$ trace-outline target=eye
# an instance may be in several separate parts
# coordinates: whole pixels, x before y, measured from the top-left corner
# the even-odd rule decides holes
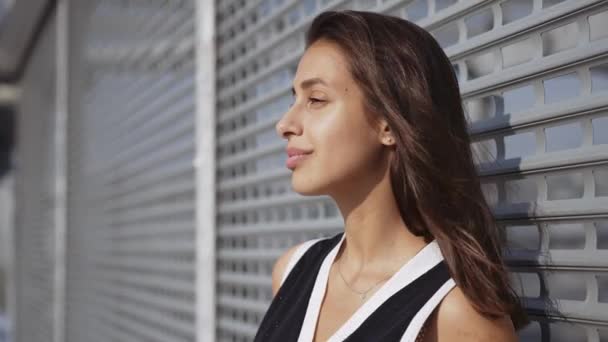
[[[312,104],[314,104],[326,102],[326,101],[321,99],[315,98],[311,98],[313,97],[309,98],[309,102]]]

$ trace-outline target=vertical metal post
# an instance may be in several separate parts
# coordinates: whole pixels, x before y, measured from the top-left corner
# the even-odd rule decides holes
[[[65,342],[66,263],[66,234],[67,212],[67,138],[68,84],[69,4],[68,0],[61,0],[57,2],[56,49],[56,113],[53,132],[54,144],[53,148],[54,152],[54,208],[53,219],[55,231],[54,262],[53,342]]]
[[[196,249],[196,268],[195,272],[196,290],[196,335],[199,342],[216,340],[215,333],[216,322],[215,311],[216,305],[215,296],[216,271],[215,267],[216,253],[216,225],[215,221],[216,211],[215,195],[216,191],[215,179],[216,161],[215,150],[216,142],[215,129],[216,125],[215,112],[215,1],[205,0],[196,0],[196,94],[195,143],[196,149],[194,161],[196,188],[196,211],[195,215]]]
[[[10,341],[16,341],[15,337],[16,315],[17,282],[16,278],[17,274],[16,269],[16,249],[15,245],[17,241],[16,238],[15,211],[16,190],[14,170],[6,176],[4,180],[7,191],[13,198],[7,201],[6,214],[4,222],[7,226],[7,241],[4,245],[7,249],[4,255],[7,259],[6,282],[7,287],[5,292],[6,304],[6,308],[8,324],[7,330],[8,336]],[[14,158],[15,152],[12,152],[11,158]],[[14,130],[18,129],[15,125]]]

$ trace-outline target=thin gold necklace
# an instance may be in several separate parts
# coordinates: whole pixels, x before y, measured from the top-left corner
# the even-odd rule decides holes
[[[349,289],[358,294],[362,296],[360,300],[365,300],[366,297],[368,292],[382,282],[390,278],[392,277],[390,276],[381,280],[367,290],[363,292],[360,292],[352,288],[345,279],[341,271],[341,267],[340,266],[342,257],[338,261],[338,271],[342,279]]]

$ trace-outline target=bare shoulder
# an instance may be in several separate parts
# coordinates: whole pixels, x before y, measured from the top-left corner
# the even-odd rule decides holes
[[[508,315],[493,320],[477,312],[463,292],[458,286],[455,286],[443,299],[436,310],[436,334],[438,342],[447,341],[472,341],[514,342],[519,341],[511,320]]]
[[[281,254],[274,264],[272,272],[272,293],[273,297],[277,293],[280,286],[282,277],[288,263],[290,259],[293,254],[304,242],[302,242],[291,247]]]

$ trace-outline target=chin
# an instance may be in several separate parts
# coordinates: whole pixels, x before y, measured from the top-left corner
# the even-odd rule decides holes
[[[319,184],[314,181],[311,177],[307,177],[302,175],[297,175],[297,169],[292,175],[291,181],[292,189],[295,192],[301,195],[308,196],[316,196],[326,194],[322,187],[319,187]]]

